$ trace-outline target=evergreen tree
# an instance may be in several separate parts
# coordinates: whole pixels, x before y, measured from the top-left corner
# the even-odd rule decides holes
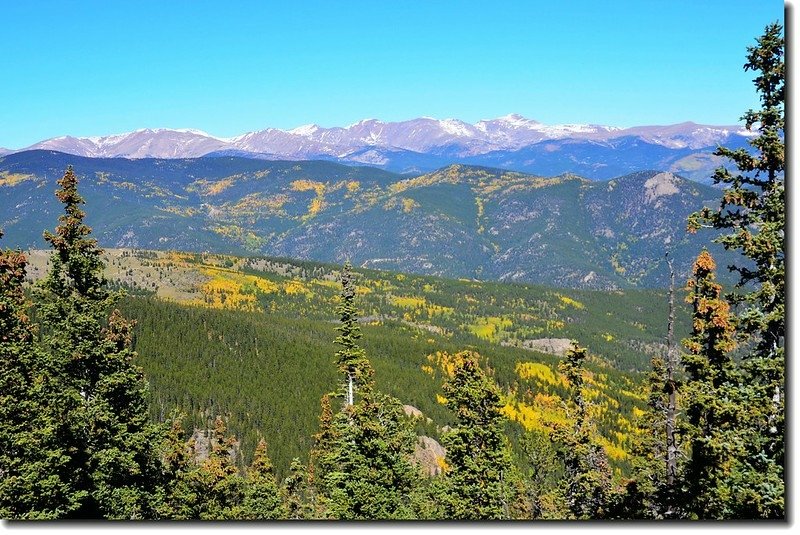
[[[704,250],[697,258],[687,289],[690,293],[686,300],[693,306],[692,336],[684,341],[687,352],[682,359],[688,376],[684,394],[686,415],[685,432],[691,456],[686,464],[684,479],[687,514],[693,518],[730,518],[734,513],[739,496],[733,491],[743,455],[743,444],[737,428],[747,417],[743,402],[739,371],[730,355],[736,345],[735,332],[729,304],[722,296],[722,288],[715,280],[715,264],[712,256]]]
[[[719,210],[714,211],[707,208],[690,217],[689,230],[693,232],[704,226],[724,231],[717,240],[727,249],[740,252],[744,261],[728,267],[739,275],[738,287],[725,298],[736,307],[735,323],[740,337],[748,346],[742,357],[744,395],[747,400],[747,426],[740,426],[740,434],[747,433],[747,453],[742,461],[749,465],[737,491],[748,494],[747,507],[735,514],[774,518],[784,517],[785,357],[785,164],[784,131],[785,73],[783,28],[777,22],[767,27],[755,46],[748,47],[744,70],[757,73],[754,81],[761,103],[760,110],[748,110],[742,118],[749,130],[757,129],[758,135],[749,141],[754,150],[720,148],[715,153],[730,160],[737,168],[736,174],[723,167],[715,171],[714,182],[725,186]]]
[[[578,519],[596,519],[606,517],[611,499],[611,473],[605,453],[602,447],[593,442],[594,426],[589,417],[587,404],[584,395],[584,362],[588,355],[588,350],[574,343],[559,366],[559,370],[565,375],[571,390],[571,410],[574,423],[572,430],[560,429],[556,437],[564,445],[567,480],[566,500],[573,516]]]
[[[624,494],[613,515],[618,518],[642,518],[653,519],[672,518],[677,515],[678,461],[679,454],[677,420],[678,407],[677,402],[679,382],[676,378],[679,364],[674,339],[675,306],[674,301],[674,282],[675,274],[672,263],[668,261],[670,271],[669,304],[667,332],[667,357],[656,356],[651,359],[651,370],[647,379],[648,409],[637,419],[637,439],[632,448],[632,464],[634,479],[628,482]]]
[[[248,470],[245,491],[242,506],[242,517],[246,519],[259,520],[271,520],[284,518],[286,514],[275,477],[272,464],[268,456],[266,442],[262,437],[255,450],[253,460]]]
[[[64,507],[64,515],[81,518],[145,518],[154,516],[153,505],[161,470],[155,450],[160,440],[160,429],[149,421],[147,409],[147,385],[140,370],[132,362],[135,354],[130,348],[132,323],[125,320],[118,311],[107,313],[120,296],[109,292],[103,277],[102,251],[90,236],[91,230],[83,221],[85,215],[80,206],[84,202],[77,190],[77,178],[70,167],[58,183],[60,187],[56,194],[66,209],[54,233],[45,232],[45,238],[54,248],[49,273],[39,286],[37,294],[43,329],[43,348],[47,355],[44,371],[52,382],[55,394],[47,400],[49,414],[57,424],[56,432],[68,461],[55,476],[71,485]]]
[[[166,434],[160,451],[163,470],[161,492],[157,499],[157,516],[162,519],[187,520],[194,518],[194,508],[198,500],[198,496],[192,487],[190,477],[196,466],[193,456],[193,443],[187,442],[182,424],[183,416],[175,412],[171,417],[171,425],[169,430]]]
[[[34,330],[26,312],[29,306],[23,290],[27,263],[25,255],[18,251],[0,250],[0,518],[31,519],[54,519],[64,515],[70,507],[68,483],[57,476],[64,463],[64,456],[54,431],[53,422],[45,408],[51,383],[42,372],[43,357],[33,344]]]
[[[320,505],[324,505],[327,515],[340,519],[397,519],[410,517],[412,494],[418,481],[418,469],[412,462],[415,439],[410,423],[403,413],[400,402],[375,390],[372,367],[364,351],[357,343],[361,336],[357,323],[356,294],[351,267],[348,261],[343,268],[341,300],[337,308],[342,324],[337,328],[341,334],[334,341],[343,347],[336,354],[337,365],[344,378],[345,405],[340,412],[333,414],[327,396],[323,398],[320,422],[321,428],[312,457],[315,468],[316,487],[320,490]]]
[[[514,516],[516,506],[523,499],[517,483],[519,479],[512,461],[510,445],[503,431],[504,418],[499,389],[493,380],[482,369],[479,355],[473,352],[466,351],[455,355],[454,375],[443,386],[448,407],[457,418],[457,425],[442,437],[446,452],[446,470],[447,490],[444,512],[446,518],[465,520],[509,519]]]
[[[341,323],[336,329],[341,333],[334,341],[343,347],[336,354],[338,370],[344,374],[344,383],[343,390],[346,405],[353,405],[355,398],[355,392],[359,389],[368,389],[372,383],[373,370],[367,358],[363,349],[358,346],[358,341],[361,337],[355,300],[356,288],[351,264],[348,260],[344,265],[341,276],[342,287],[339,304],[337,308]]]
[[[196,469],[191,472],[189,476],[190,487],[197,501],[194,507],[193,518],[204,520],[227,520],[239,518],[242,513],[240,506],[243,498],[244,490],[244,480],[239,474],[233,459],[235,454],[236,440],[233,436],[227,435],[227,428],[223,419],[218,416],[215,420],[209,443],[210,450],[208,457],[200,462]]]
[[[319,418],[319,432],[314,435],[314,445],[311,451],[309,465],[307,497],[311,503],[308,504],[316,514],[324,516],[325,506],[325,497],[328,493],[325,487],[325,475],[336,469],[335,464],[329,464],[335,460],[331,454],[336,446],[337,436],[334,424],[334,416],[330,394],[324,394],[321,399],[321,412]]]
[[[284,479],[281,490],[286,509],[286,517],[290,520],[301,520],[314,518],[309,497],[310,492],[309,483],[309,477],[306,468],[298,458],[294,458],[291,463],[288,476]]]
[[[636,439],[631,449],[631,461],[633,478],[626,483],[624,495],[620,497],[621,502],[615,505],[611,514],[612,518],[660,519],[665,517],[667,487],[664,467],[667,459],[666,445],[663,436],[665,425],[666,402],[664,394],[664,379],[666,375],[664,360],[661,356],[656,356],[651,359],[651,370],[647,377],[648,408],[635,422],[637,428]]]
[[[412,460],[416,438],[398,400],[372,390],[353,406],[349,406],[336,415],[334,424],[337,429],[336,443],[326,462],[333,469],[325,474],[326,504],[330,513],[334,518],[346,520],[365,519],[410,519],[412,494],[418,482],[419,470]]]
[[[525,478],[527,497],[532,519],[563,519],[566,515],[566,501],[561,483],[564,477],[564,465],[560,453],[548,434],[542,431],[532,430],[525,433],[520,442],[521,449],[525,456],[529,468]]]
[[[31,495],[32,488],[25,488],[26,473],[30,468],[29,452],[37,446],[28,434],[38,410],[32,390],[33,362],[32,330],[25,311],[27,306],[23,288],[27,263],[25,255],[20,252],[0,250],[0,518],[18,518],[36,509],[36,498]],[[0,229],[0,239],[4,235]]]

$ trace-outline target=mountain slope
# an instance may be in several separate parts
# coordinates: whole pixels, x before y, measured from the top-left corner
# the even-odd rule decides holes
[[[107,276],[114,284],[126,284],[137,296],[120,304],[125,315],[137,321],[134,339],[137,364],[143,367],[151,387],[152,416],[161,420],[176,406],[188,414],[192,426],[205,429],[217,414],[224,414],[241,441],[242,451],[251,452],[260,435],[270,437],[270,450],[279,471],[285,473],[293,456],[306,456],[317,428],[320,396],[336,388],[335,345],[340,266],[290,260],[170,252],[106,250]],[[454,280],[356,268],[357,306],[364,336],[360,341],[376,370],[378,388],[421,410],[432,422],[417,421],[418,429],[435,438],[443,425],[452,425],[452,416],[441,402],[441,388],[450,355],[469,347],[486,358],[504,392],[503,401],[512,428],[549,432],[548,424],[566,419],[562,402],[570,394],[556,367],[564,348],[571,338],[592,349],[588,365],[592,398],[596,402],[598,428],[612,464],[624,469],[636,410],[642,410],[645,400],[638,387],[653,355],[663,355],[667,309],[665,292],[636,290],[609,292],[557,289],[540,286]],[[35,279],[46,275],[49,250],[31,253],[29,275]],[[688,309],[679,302],[675,330],[679,337],[689,331]]]
[[[87,203],[88,221],[103,246],[273,255],[338,262],[349,258],[358,265],[453,277],[535,282],[570,287],[607,288],[665,285],[664,254],[670,250],[682,275],[688,274],[693,257],[709,239],[684,233],[686,215],[705,205],[714,206],[719,192],[669,173],[641,172],[605,182],[593,182],[571,174],[548,178],[482,167],[454,165],[413,179],[368,167],[352,167],[324,161],[288,162],[227,157],[187,159],[91,159],[44,151],[32,151],[0,157],[0,226],[7,232],[6,244],[42,248],[41,231],[54,227],[61,209],[54,196],[56,181],[68,164],[74,164]]]

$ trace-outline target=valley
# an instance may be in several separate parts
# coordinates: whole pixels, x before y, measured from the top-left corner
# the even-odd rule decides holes
[[[217,413],[226,415],[248,461],[259,435],[269,436],[274,461],[282,474],[293,457],[305,455],[316,430],[320,395],[336,389],[337,377],[333,361],[340,266],[275,258],[114,249],[104,253],[111,286],[126,287],[130,295],[122,305],[123,312],[137,322],[133,344],[151,387],[151,414],[162,421],[177,407],[187,412],[194,427],[209,427]],[[665,353],[666,297],[663,291],[632,290],[605,292],[443,278],[361,269],[357,270],[357,296],[366,352],[375,367],[378,387],[425,415],[416,425],[419,434],[436,438],[451,417],[442,404],[441,386],[452,355],[467,348],[477,351],[487,360],[504,392],[504,405],[513,437],[525,431],[548,434],[569,419],[562,406],[568,388],[557,366],[570,339],[590,348],[589,392],[602,444],[620,475],[628,470],[629,449],[635,438],[637,417],[644,408],[642,373],[648,369],[650,357]],[[32,251],[28,272],[31,280],[40,278],[48,268],[48,252]],[[679,337],[688,332],[688,312],[682,308],[678,324]]]

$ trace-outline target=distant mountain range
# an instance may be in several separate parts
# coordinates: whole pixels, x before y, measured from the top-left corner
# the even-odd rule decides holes
[[[54,195],[57,180],[71,163],[80,178],[80,190],[87,200],[88,221],[102,246],[279,256],[342,263],[346,258],[361,266],[461,278],[529,282],[581,288],[663,287],[668,282],[664,254],[674,257],[681,277],[688,275],[693,258],[711,241],[709,234],[691,235],[685,233],[686,215],[704,206],[718,206],[719,191],[665,171],[643,171],[605,181],[591,181],[569,173],[548,178],[493,168],[453,165],[412,178],[380,169],[321,161],[272,161],[235,157],[176,159],[87,158],[50,151],[36,150],[0,156],[0,226],[7,234],[0,245],[43,249],[42,230],[54,228],[62,209]],[[727,265],[726,256],[716,248],[720,265]]]
[[[606,179],[643,169],[657,169],[677,173],[697,181],[708,181],[713,169],[723,162],[711,154],[717,146],[743,147],[751,134],[741,126],[708,126],[689,122],[665,126],[640,126],[629,128],[581,124],[548,125],[513,114],[502,117],[470,124],[456,119],[439,120],[425,117],[399,122],[384,122],[370,118],[346,127],[325,128],[315,125],[306,125],[290,130],[270,128],[230,138],[221,138],[198,130],[186,129],[143,129],[123,134],[81,138],[65,136],[45,140],[20,150],[50,150],[94,158],[192,158],[206,156],[234,156],[272,160],[307,160],[320,159],[353,165],[367,165],[405,174],[421,174],[455,163],[486,166],[550,176],[568,171],[592,179]]]

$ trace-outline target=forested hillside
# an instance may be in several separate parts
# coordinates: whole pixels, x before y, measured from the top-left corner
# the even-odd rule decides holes
[[[301,455],[316,424],[316,399],[335,384],[335,372],[331,365],[341,267],[289,260],[133,250],[107,250],[109,280],[147,298],[129,298],[122,309],[139,324],[133,342],[152,387],[151,412],[162,419],[178,406],[189,413],[198,427],[206,427],[217,413],[231,415],[231,428],[244,438],[243,452],[249,456],[255,444],[255,430],[270,429],[280,438],[273,441],[275,463],[280,471],[287,469],[291,457]],[[487,358],[506,394],[505,411],[523,428],[543,430],[547,419],[560,419],[559,400],[566,395],[563,383],[556,365],[574,339],[593,348],[592,368],[597,375],[596,394],[602,401],[599,411],[603,436],[617,466],[626,466],[635,406],[641,409],[644,401],[640,373],[648,368],[650,357],[664,354],[667,308],[665,292],[632,290],[616,292],[566,290],[515,284],[452,280],[381,271],[357,270],[358,311],[365,334],[363,344],[377,371],[376,381],[383,390],[419,409],[435,422],[425,427],[431,431],[448,423],[447,413],[438,401],[444,356],[471,347]],[[47,272],[48,256],[44,251],[31,254],[31,277]],[[684,309],[679,319],[680,332],[688,333],[688,312]],[[550,398],[537,398],[527,391],[548,394]]]
[[[324,161],[286,162],[229,157],[170,160],[144,159],[139,160],[86,158],[47,151],[32,151],[0,157],[0,225],[8,232],[11,246],[42,248],[41,221],[54,217],[58,209],[51,194],[55,180],[67,165],[73,164],[88,203],[96,208],[86,216],[101,246],[278,256],[341,263],[348,258],[357,266],[433,275],[533,283],[572,288],[612,289],[666,287],[668,278],[664,256],[669,253],[681,278],[689,276],[694,255],[705,241],[684,231],[688,214],[714,204],[720,191],[668,172],[642,171],[598,183],[572,174],[544,177],[482,167],[453,165],[413,178],[366,167],[351,167]],[[731,258],[715,245],[713,252],[726,262]]]

